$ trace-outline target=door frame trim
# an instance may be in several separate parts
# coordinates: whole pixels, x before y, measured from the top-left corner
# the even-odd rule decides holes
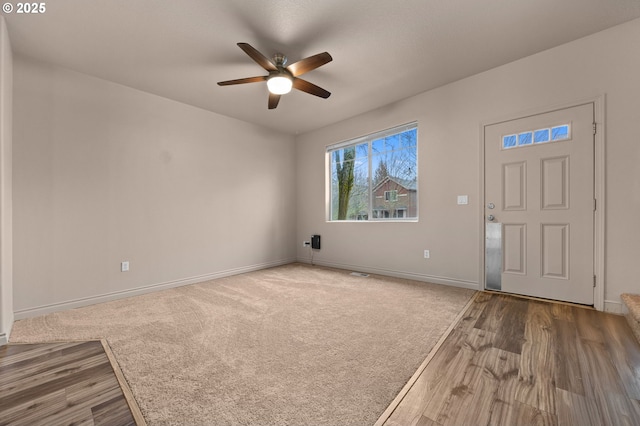
[[[594,274],[597,278],[594,290],[594,308],[600,311],[604,311],[605,284],[605,244],[606,230],[605,226],[606,208],[605,161],[605,105],[606,97],[604,93],[596,96],[584,99],[556,104],[544,107],[539,107],[480,123],[479,134],[480,145],[479,151],[479,201],[478,205],[479,230],[479,251],[480,255],[479,287],[484,290],[486,285],[485,272],[485,211],[484,207],[485,199],[485,128],[488,126],[541,114],[588,104],[594,104],[594,119],[597,126],[597,131],[594,138],[594,195],[597,201],[597,206],[594,216]]]

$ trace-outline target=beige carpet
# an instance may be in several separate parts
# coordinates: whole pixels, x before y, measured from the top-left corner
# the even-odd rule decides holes
[[[19,321],[14,326],[10,342],[41,342],[57,340],[106,338],[149,425],[372,425],[415,371],[473,294],[470,290],[384,277],[355,277],[344,271],[298,264],[279,267]]]

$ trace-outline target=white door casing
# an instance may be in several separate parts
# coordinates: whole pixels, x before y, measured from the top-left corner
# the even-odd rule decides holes
[[[488,256],[499,257],[498,262],[485,258],[486,279],[485,288],[513,293],[590,305],[594,304],[594,216],[595,204],[594,179],[595,175],[594,156],[594,102],[484,126],[484,216],[494,215],[485,237],[495,236],[494,245],[500,251],[487,251]],[[568,124],[568,137],[561,135],[554,140],[550,133],[547,142],[536,143],[520,136],[530,134],[533,139],[536,130],[553,129]]]

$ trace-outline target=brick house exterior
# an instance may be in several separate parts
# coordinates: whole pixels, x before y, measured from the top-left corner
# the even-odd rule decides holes
[[[373,218],[406,218],[417,217],[417,184],[415,180],[410,181],[389,176],[385,176],[373,189]]]

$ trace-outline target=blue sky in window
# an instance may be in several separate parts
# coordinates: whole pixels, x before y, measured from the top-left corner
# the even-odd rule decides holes
[[[532,143],[532,132],[523,132],[518,135],[518,145],[527,145]]]
[[[550,140],[549,133],[549,129],[539,129],[534,132],[534,142],[536,143],[547,142]]]
[[[561,126],[553,127],[551,133],[552,131],[551,139],[554,140],[564,139],[568,138],[569,132],[569,125],[563,125]]]
[[[503,137],[503,148],[508,148],[515,147],[517,142],[516,135],[508,135]]]
[[[386,163],[388,172],[392,176],[409,180],[417,179],[416,161],[417,153],[417,129],[412,129],[407,131],[392,135],[372,141],[372,159],[372,172],[373,174],[383,160]]]
[[[371,171],[368,170],[369,164],[369,142],[356,145],[356,155],[354,161],[354,171],[358,178],[366,178],[369,174],[373,175],[383,160],[386,163],[388,171],[392,176],[409,180],[417,179],[417,129],[410,129],[410,130],[371,141]],[[333,178],[336,178],[336,173],[334,161],[336,151],[343,162],[345,150],[351,147],[344,147],[336,150],[332,152],[332,160],[331,170]]]

